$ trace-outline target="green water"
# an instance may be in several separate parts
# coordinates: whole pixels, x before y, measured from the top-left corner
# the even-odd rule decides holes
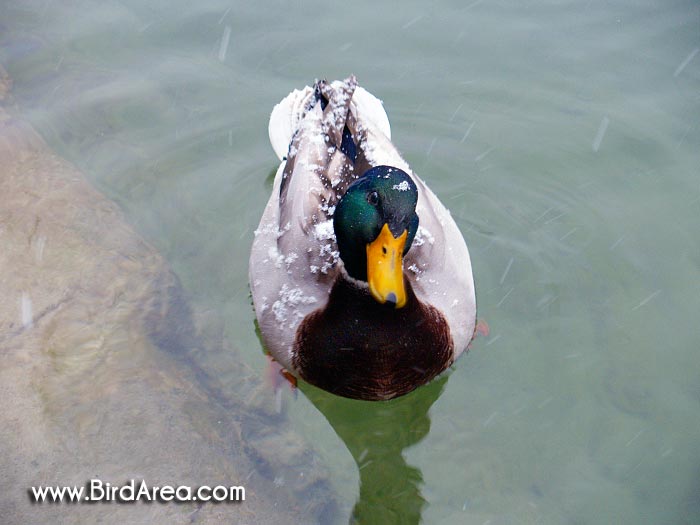
[[[123,208],[130,220],[171,262],[194,306],[222,326],[225,338],[262,377],[267,365],[255,332],[247,282],[247,261],[253,233],[269,194],[276,160],[266,137],[270,108],[290,91],[321,77],[342,78],[354,72],[361,84],[384,101],[399,151],[451,210],[471,249],[480,317],[490,324],[490,337],[478,339],[447,377],[391,403],[372,404],[339,399],[304,385],[298,397],[285,393],[284,406],[293,423],[318,449],[341,500],[342,521],[416,523],[697,523],[700,519],[700,219],[700,4],[696,1],[546,1],[404,2],[398,7],[360,1],[331,8],[330,2],[110,2],[5,2],[0,7],[0,60],[12,77],[20,114],[30,121],[56,151],[78,165],[99,188]],[[200,356],[201,364],[225,385],[236,367],[226,352]]]

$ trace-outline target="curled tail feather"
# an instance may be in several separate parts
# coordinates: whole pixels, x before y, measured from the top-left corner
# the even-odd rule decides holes
[[[307,86],[302,89],[293,91],[274,107],[270,117],[268,129],[270,141],[273,149],[280,161],[286,158],[291,140],[306,112],[315,102],[313,88]],[[372,122],[387,138],[391,139],[391,131],[389,121],[381,101],[363,88],[358,86],[354,91],[352,98],[354,110],[361,114],[365,120]]]

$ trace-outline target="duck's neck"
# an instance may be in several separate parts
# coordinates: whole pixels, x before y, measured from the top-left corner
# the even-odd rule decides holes
[[[346,249],[339,243],[339,254],[348,275],[355,280],[367,284],[367,261],[366,250],[360,250],[353,247]]]

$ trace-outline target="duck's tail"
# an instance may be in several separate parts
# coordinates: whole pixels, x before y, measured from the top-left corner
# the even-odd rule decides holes
[[[268,128],[270,141],[273,149],[280,160],[286,157],[291,139],[305,113],[313,100],[313,95],[314,91],[311,87],[307,86],[300,90],[295,89],[273,108],[270,118]]]
[[[279,159],[283,160],[287,155],[290,142],[306,112],[318,101],[315,95],[317,89],[307,86],[300,90],[294,90],[273,108],[270,118],[268,131],[272,147]],[[391,133],[389,121],[381,101],[360,86],[354,89],[352,96],[353,111],[360,115],[362,120],[368,121],[375,126],[390,139]],[[353,76],[344,81],[334,81],[331,85],[338,90],[344,83],[355,82]]]

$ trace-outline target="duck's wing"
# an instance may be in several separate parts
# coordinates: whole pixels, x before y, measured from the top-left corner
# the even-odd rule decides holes
[[[273,148],[282,160],[276,175],[272,194],[257,230],[251,254],[250,281],[257,318],[268,349],[286,367],[291,370],[291,351],[297,326],[308,313],[324,305],[333,282],[339,270],[339,257],[332,224],[332,216],[339,197],[356,176],[357,143],[350,130],[356,127],[350,103],[358,86],[353,76],[345,81],[330,83],[318,81],[314,87],[292,92],[272,112],[269,129]]]
[[[354,176],[354,142],[349,135],[348,122],[353,117],[349,112],[349,105],[356,87],[356,80],[352,77],[335,87],[324,81],[317,81],[308,107],[291,139],[286,162],[282,175],[279,200],[281,221],[297,221],[301,229],[306,233],[320,223],[330,218],[338,197]]]

